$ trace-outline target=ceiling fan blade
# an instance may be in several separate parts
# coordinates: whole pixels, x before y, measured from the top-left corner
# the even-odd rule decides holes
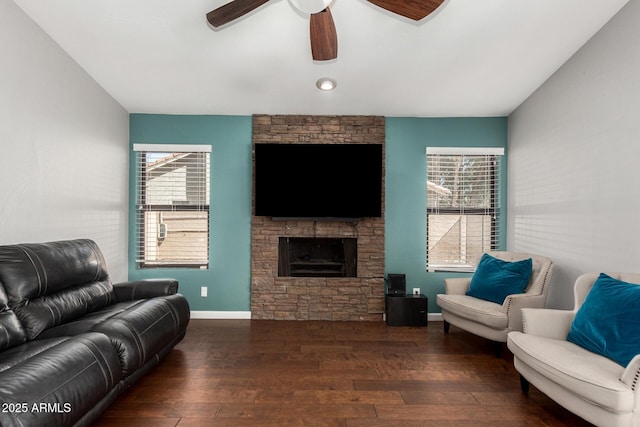
[[[224,25],[248,13],[269,1],[270,0],[234,0],[226,4],[213,10],[206,15],[208,21],[212,26],[217,27]]]
[[[367,0],[371,3],[394,13],[416,21],[418,21],[426,17],[439,7],[445,0]]]
[[[322,11],[310,15],[310,37],[312,54],[313,60],[320,61],[331,60],[337,58],[337,52],[338,48],[336,28],[329,8],[328,7]]]

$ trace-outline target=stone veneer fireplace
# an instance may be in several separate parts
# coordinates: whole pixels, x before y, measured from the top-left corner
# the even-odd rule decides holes
[[[384,218],[365,218],[354,222],[299,220],[274,220],[268,217],[252,216],[251,297],[251,311],[253,319],[300,320],[382,320],[384,308]],[[385,117],[373,116],[324,116],[254,115],[253,120],[253,143],[314,144],[385,144]],[[344,277],[329,273],[279,276],[283,240],[297,239],[303,244],[326,242],[331,246],[341,241],[350,253],[352,245],[356,258],[355,265],[340,267],[355,272],[355,277]],[[327,256],[321,255],[326,268],[332,268],[333,262]],[[297,258],[316,257],[307,249],[308,254],[297,253]],[[338,261],[349,263],[338,256],[331,255]],[[384,181],[382,203],[384,208]]]

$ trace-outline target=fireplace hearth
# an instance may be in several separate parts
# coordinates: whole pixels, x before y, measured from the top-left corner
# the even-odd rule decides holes
[[[357,277],[357,238],[312,238],[280,237],[278,249],[278,277]]]

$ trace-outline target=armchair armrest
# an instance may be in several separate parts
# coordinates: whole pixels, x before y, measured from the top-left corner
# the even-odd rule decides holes
[[[570,330],[572,322],[575,316],[575,312],[571,310],[541,309],[528,308],[521,309],[522,315],[524,333],[559,340],[566,340],[568,334]]]
[[[634,357],[629,363],[625,369],[620,379],[623,383],[632,389],[632,390],[637,391],[637,389],[640,384],[640,354]]]
[[[452,278],[444,279],[445,293],[449,295],[453,294],[460,295],[464,295],[469,288],[471,281],[470,276],[465,278]]]
[[[113,285],[113,286],[117,302],[151,298],[159,296],[171,295],[177,293],[178,287],[178,281],[174,279],[144,279],[137,281],[132,281],[117,283]]]
[[[521,331],[523,330],[523,320],[521,310],[525,308],[537,308],[539,309],[544,308],[545,302],[545,296],[538,294],[513,294],[506,297],[502,306],[501,311],[507,314],[508,318],[509,329]]]

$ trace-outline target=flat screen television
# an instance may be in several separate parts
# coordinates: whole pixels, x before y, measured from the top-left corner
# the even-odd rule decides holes
[[[256,143],[255,148],[255,215],[279,218],[340,219],[353,219],[381,216],[382,176],[382,144],[286,144]]]

